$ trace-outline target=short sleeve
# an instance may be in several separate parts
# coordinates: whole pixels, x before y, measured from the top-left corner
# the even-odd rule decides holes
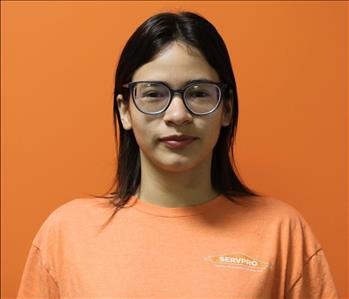
[[[302,273],[298,277],[287,292],[285,298],[290,299],[339,299],[338,295],[327,260],[324,253],[323,249],[320,248],[313,254],[308,258],[304,265]]]
[[[32,298],[59,298],[59,289],[57,284],[55,280],[43,263],[40,248],[32,244],[30,248],[22,276],[17,296],[17,299]]]

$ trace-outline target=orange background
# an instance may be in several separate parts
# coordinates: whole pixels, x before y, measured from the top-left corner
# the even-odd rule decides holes
[[[294,206],[307,220],[323,247],[341,297],[346,298],[348,237],[347,216],[347,102],[348,72],[347,3],[339,1],[299,2],[225,2],[211,1],[179,2],[89,2],[75,1],[19,2],[1,1],[1,122],[2,268],[2,297],[15,297],[31,241],[42,223],[54,209],[73,198],[106,191],[112,182],[115,158],[115,148],[112,125],[113,83],[117,59],[127,39],[146,18],[161,11],[184,9],[200,13],[212,22],[225,40],[231,57],[238,88],[240,110],[236,148],[237,164],[241,175],[247,185],[265,194],[276,197]]]

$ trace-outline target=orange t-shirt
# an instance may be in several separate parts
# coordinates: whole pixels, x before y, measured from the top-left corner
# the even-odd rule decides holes
[[[126,207],[118,211],[112,220],[105,228],[101,228],[113,211],[113,206],[104,198],[76,198],[60,206],[48,216],[33,240],[24,269],[17,298],[196,298],[273,299],[280,298],[295,299],[331,299],[338,298],[336,289],[324,251],[305,220],[295,208],[283,201],[270,197],[247,197],[238,199],[239,205],[221,195],[208,202],[194,206],[172,208],[154,205],[132,196]]]

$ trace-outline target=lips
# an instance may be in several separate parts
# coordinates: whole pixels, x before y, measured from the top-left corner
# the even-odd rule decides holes
[[[162,138],[160,138],[160,141],[164,143],[168,148],[173,149],[184,149],[197,139],[199,139],[197,137],[186,135],[172,135]]]
[[[188,135],[170,135],[172,136],[169,136],[165,137],[159,139],[162,141],[185,141],[197,139],[197,137]]]

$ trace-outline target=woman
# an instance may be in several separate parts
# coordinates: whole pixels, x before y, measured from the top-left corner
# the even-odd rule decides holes
[[[212,24],[201,16],[190,12],[156,14],[145,21],[131,36],[122,52],[116,71],[114,105],[114,123],[117,115],[120,138],[116,190],[109,196],[75,199],[56,209],[46,220],[33,240],[22,277],[18,298],[42,297],[53,298],[230,298],[338,298],[337,293],[327,261],[321,246],[307,223],[296,209],[280,200],[255,193],[242,183],[233,169],[233,145],[238,117],[238,106],[236,86],[228,52],[223,40]]]

